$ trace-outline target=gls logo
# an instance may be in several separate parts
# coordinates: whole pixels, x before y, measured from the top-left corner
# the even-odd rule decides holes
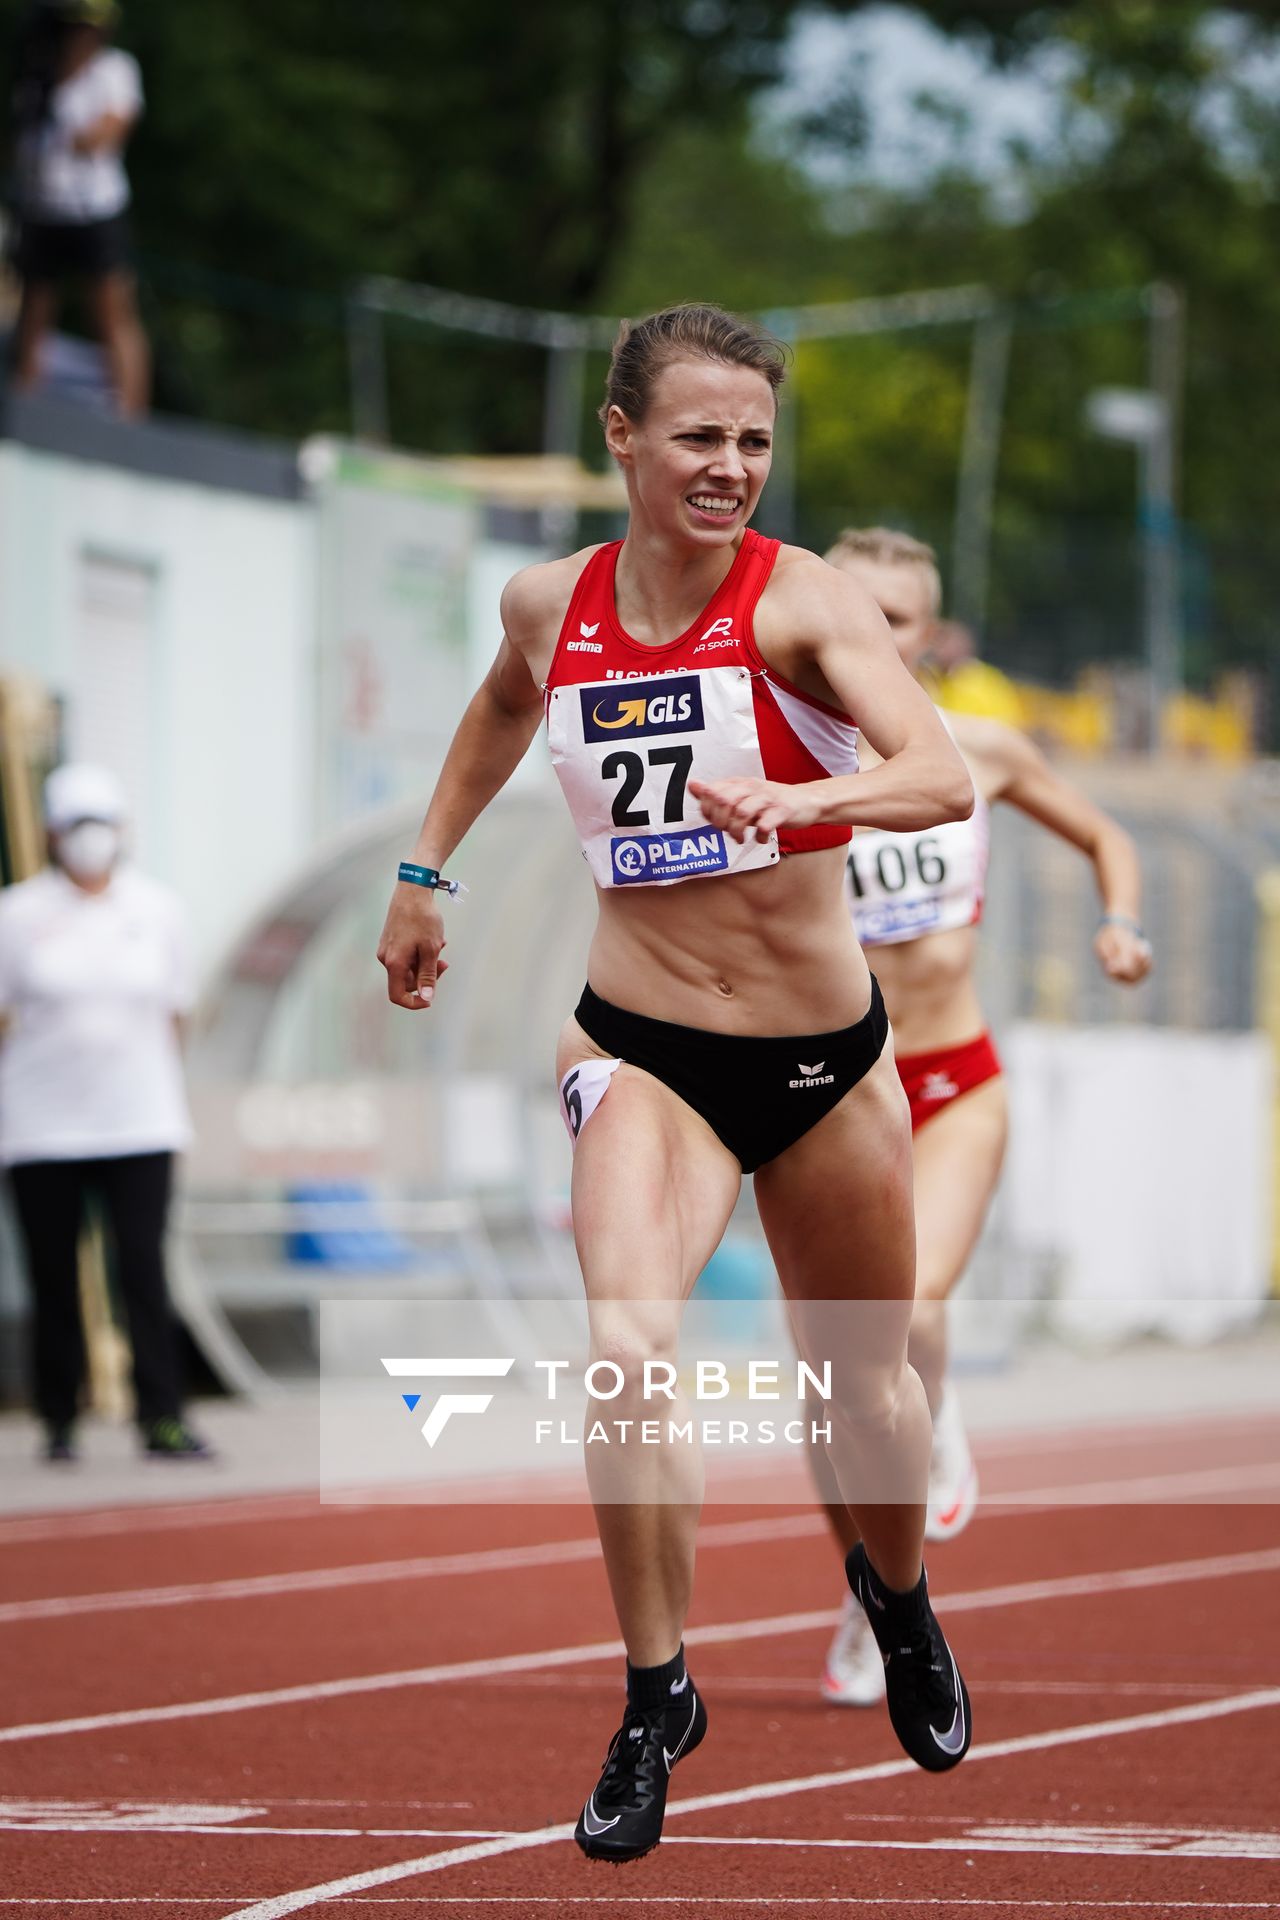
[[[697,674],[628,683],[626,691],[588,687],[580,690],[584,739],[589,742],[703,730],[704,724],[701,689]]]
[[[506,1377],[514,1364],[514,1358],[394,1357],[382,1359],[382,1364],[391,1377],[412,1377],[422,1379],[460,1378],[469,1379]],[[434,1447],[453,1413],[483,1413],[492,1402],[492,1393],[442,1393],[435,1402],[421,1430],[428,1445]],[[405,1393],[401,1396],[411,1412],[418,1406],[421,1395]]]

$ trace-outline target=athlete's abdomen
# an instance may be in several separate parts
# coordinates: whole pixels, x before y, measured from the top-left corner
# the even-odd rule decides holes
[[[985,1026],[974,980],[977,945],[977,927],[965,927],[927,935],[913,941],[869,949],[866,956],[880,983],[899,1053],[918,1053],[963,1043],[980,1033]]]
[[[600,919],[589,954],[588,977],[596,993],[616,1005],[674,1023],[719,1032],[759,1035],[835,1031],[865,1014],[870,989],[867,967],[852,931],[842,894],[843,848],[791,855],[768,869],[712,879],[689,879],[676,888],[600,891]]]

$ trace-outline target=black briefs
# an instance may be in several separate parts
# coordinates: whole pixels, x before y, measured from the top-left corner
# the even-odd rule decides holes
[[[840,1031],[816,1035],[760,1037],[723,1034],[662,1021],[612,1006],[586,986],[574,1015],[584,1032],[608,1053],[655,1076],[701,1116],[749,1174],[787,1149],[838,1104],[879,1059],[887,1037],[888,1021],[878,983],[872,975],[870,1008],[860,1021]]]

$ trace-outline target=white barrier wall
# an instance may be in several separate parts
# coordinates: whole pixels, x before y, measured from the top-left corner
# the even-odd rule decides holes
[[[133,806],[138,863],[177,888],[187,903],[201,954],[218,948],[262,895],[294,868],[312,841],[316,532],[308,503],[201,485],[47,452],[11,440],[0,442],[0,666],[36,676],[64,705],[67,752],[109,765],[124,780]]]
[[[1272,1056],[1265,1036],[1115,1025],[1095,1029],[1025,1023],[1011,1028],[1002,1040],[1011,1100],[1010,1147],[1003,1180],[1002,1219],[1014,1278],[1020,1254],[1028,1268],[1049,1266],[1056,1300],[1055,1323],[1064,1334],[1102,1340],[1152,1330],[1195,1341],[1249,1322],[1268,1291],[1271,1205]]]

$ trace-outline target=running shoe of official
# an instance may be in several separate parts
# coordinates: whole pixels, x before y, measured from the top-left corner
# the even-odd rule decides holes
[[[969,1697],[957,1666],[929,1603],[925,1573],[910,1593],[896,1593],[886,1587],[872,1569],[860,1542],[847,1557],[846,1570],[851,1590],[865,1612],[882,1655],[888,1711],[893,1729],[906,1753],[923,1769],[940,1773],[957,1765],[969,1748],[972,1732]]]
[[[150,1459],[207,1461],[214,1458],[213,1449],[178,1418],[171,1416],[162,1416],[147,1423],[142,1430],[145,1455]]]
[[[73,1426],[69,1423],[52,1423],[47,1427],[42,1455],[47,1462],[58,1464],[75,1464],[79,1458]]]
[[[822,1696],[831,1704],[862,1707],[874,1705],[885,1697],[884,1663],[866,1614],[852,1592],[845,1593],[839,1622],[827,1653],[821,1684]]]
[[[672,1768],[702,1742],[707,1728],[707,1711],[688,1676],[681,1691],[660,1707],[640,1709],[628,1704],[622,1725],[610,1744],[599,1782],[585,1804],[575,1829],[574,1839],[587,1857],[622,1864],[641,1858],[657,1845],[661,1836],[669,1780]]]
[[[961,1533],[974,1515],[978,1496],[978,1479],[962,1418],[958,1397],[949,1384],[944,1387],[942,1400],[933,1423],[933,1447],[930,1464],[925,1531],[926,1539],[946,1542]]]

